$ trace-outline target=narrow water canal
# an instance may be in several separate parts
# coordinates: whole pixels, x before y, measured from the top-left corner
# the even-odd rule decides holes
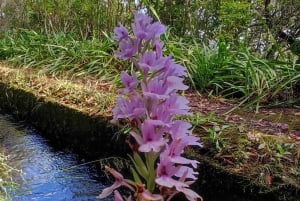
[[[96,197],[102,190],[105,186],[100,182],[105,180],[105,176],[97,173],[95,164],[80,165],[86,161],[75,154],[61,148],[55,148],[35,130],[19,122],[12,121],[11,117],[6,115],[0,115],[0,152],[7,156],[9,165],[14,168],[22,171],[22,178],[17,179],[19,186],[17,190],[11,192],[10,198],[14,201],[27,201],[31,200],[42,201],[74,201],[97,200]]]

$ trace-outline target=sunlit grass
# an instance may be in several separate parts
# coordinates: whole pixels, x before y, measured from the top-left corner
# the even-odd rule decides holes
[[[20,30],[14,30],[7,32],[0,42],[0,49],[1,53],[0,58],[9,61],[11,64],[24,66],[41,70],[42,72],[51,73],[68,72],[74,75],[88,75],[92,74],[95,76],[101,77],[101,79],[114,80],[117,70],[120,66],[119,61],[117,61],[113,55],[114,43],[110,38],[104,38],[101,40],[95,38],[91,40],[76,40],[69,34],[63,33],[59,33],[51,35],[40,34],[34,31],[22,29]]]
[[[17,69],[8,67],[3,64],[0,67],[0,74],[1,72],[0,81],[1,81],[11,86],[23,89],[35,94],[39,97],[55,101],[89,114],[96,115],[110,115],[113,106],[115,101],[116,91],[114,86],[110,83],[105,81],[89,79],[88,77],[74,78],[59,76],[48,76],[44,74],[39,74],[33,70],[33,72],[28,69]]]

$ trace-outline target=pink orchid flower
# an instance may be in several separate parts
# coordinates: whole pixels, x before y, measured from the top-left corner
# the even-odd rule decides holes
[[[122,175],[114,169],[107,166],[105,166],[105,169],[111,173],[114,176],[115,180],[115,181],[112,186],[105,188],[99,196],[96,197],[101,199],[106,197],[110,195],[115,189],[121,187],[119,186],[124,186],[128,188],[133,191],[134,191],[134,188],[127,182],[126,181]]]

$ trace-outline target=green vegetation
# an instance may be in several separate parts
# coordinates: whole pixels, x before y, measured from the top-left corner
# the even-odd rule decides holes
[[[253,2],[245,1],[178,1],[173,0],[163,1],[116,1],[101,2],[92,0],[78,1],[57,1],[22,1],[18,3],[14,1],[4,2],[0,10],[6,14],[5,18],[0,20],[4,27],[0,41],[0,59],[8,61],[17,66],[24,66],[48,73],[66,73],[72,76],[92,75],[105,80],[120,83],[114,74],[119,74],[121,70],[128,70],[132,67],[127,63],[118,61],[113,54],[115,47],[112,38],[112,31],[119,21],[126,25],[131,21],[133,10],[144,9],[170,27],[170,31],[165,40],[168,52],[188,68],[190,83],[194,88],[202,93],[221,95],[226,98],[237,98],[241,105],[253,106],[258,110],[260,106],[273,105],[291,105],[299,101],[299,64],[296,64],[299,43],[297,38],[300,32],[298,28],[299,22],[296,8],[300,5],[287,1],[278,2],[262,1]],[[280,23],[280,18],[284,18],[285,24]],[[288,26],[289,32],[284,31]],[[18,9],[18,16],[14,13]],[[258,32],[262,33],[259,37]],[[287,11],[283,13],[278,11]],[[289,21],[285,20],[290,17]]]
[[[35,31],[50,34],[54,34],[62,32],[67,33],[72,33],[72,35],[82,39],[86,39],[94,37],[102,36],[102,33],[107,32],[111,32],[115,26],[119,21],[125,21],[129,23],[132,18],[132,13],[136,8],[134,1],[130,2],[130,0],[127,5],[118,0],[109,1],[87,0],[41,0],[37,1],[15,0],[9,1],[0,1],[1,6],[0,11],[4,12],[6,16],[3,20],[3,26],[5,29],[16,28],[21,28],[34,29]]]
[[[245,48],[240,47],[240,51],[230,49],[228,45],[224,42],[220,42],[213,47],[210,47],[204,44],[200,44],[195,41],[191,43],[175,39],[166,40],[166,44],[170,53],[187,67],[189,74],[190,82],[193,87],[203,93],[211,93],[229,98],[240,98],[241,104],[247,103],[250,106],[254,105],[258,111],[260,105],[268,103],[277,104],[294,104],[299,98],[297,88],[300,76],[299,71],[299,65],[288,61],[268,60],[253,55]],[[29,68],[34,68],[47,73],[68,73],[72,75],[93,75],[105,80],[119,82],[115,75],[122,70],[130,69],[130,65],[125,63],[120,63],[113,55],[114,43],[108,36],[101,40],[95,38],[91,40],[76,40],[68,34],[60,33],[49,35],[40,34],[34,31],[21,29],[13,30],[5,35],[0,42],[0,48],[1,54],[0,58],[18,66],[25,66]]]
[[[0,201],[6,201],[11,200],[11,199],[8,192],[9,189],[12,190],[16,188],[17,187],[17,183],[14,182],[13,177],[14,173],[15,174],[20,172],[7,164],[7,156],[0,154]]]
[[[63,33],[59,33],[52,35],[48,35],[40,34],[34,31],[28,30],[21,29],[17,30],[12,30],[5,35],[0,42],[1,50],[1,54],[0,59],[7,60],[13,64],[20,66],[24,66],[32,68],[38,68],[45,72],[52,73],[68,71],[76,75],[85,74],[92,74],[101,75],[103,78],[108,75],[112,76],[116,71],[118,63],[114,61],[113,52],[114,45],[111,40],[107,39],[101,41],[95,38],[92,40],[82,40],[80,41],[76,40],[70,35]]]
[[[299,76],[300,65],[290,61],[276,60],[272,60],[257,56],[251,53],[247,48],[242,46],[236,50],[230,48],[230,45],[224,42],[220,42],[211,47],[204,44],[200,44],[195,41],[188,43],[181,40],[170,40],[167,44],[170,51],[175,57],[179,61],[188,68],[190,82],[194,88],[201,92],[212,93],[216,95],[221,95],[227,98],[239,98],[241,104],[247,103],[248,106],[255,106],[258,111],[260,104],[267,105],[270,103],[273,105],[293,104],[299,100],[298,92],[299,94],[300,74]]]

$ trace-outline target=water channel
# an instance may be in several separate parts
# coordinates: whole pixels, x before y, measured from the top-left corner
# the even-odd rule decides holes
[[[42,201],[74,201],[97,200],[96,197],[102,190],[105,186],[107,179],[105,175],[101,175],[97,169],[96,164],[84,164],[88,161],[65,148],[57,147],[51,142],[44,138],[34,129],[20,122],[14,121],[10,116],[6,115],[0,114],[0,153],[7,156],[9,165],[17,170],[21,170],[21,174],[16,176],[16,181],[19,185],[17,190],[10,190],[10,196],[13,201],[27,201],[31,200]]]

